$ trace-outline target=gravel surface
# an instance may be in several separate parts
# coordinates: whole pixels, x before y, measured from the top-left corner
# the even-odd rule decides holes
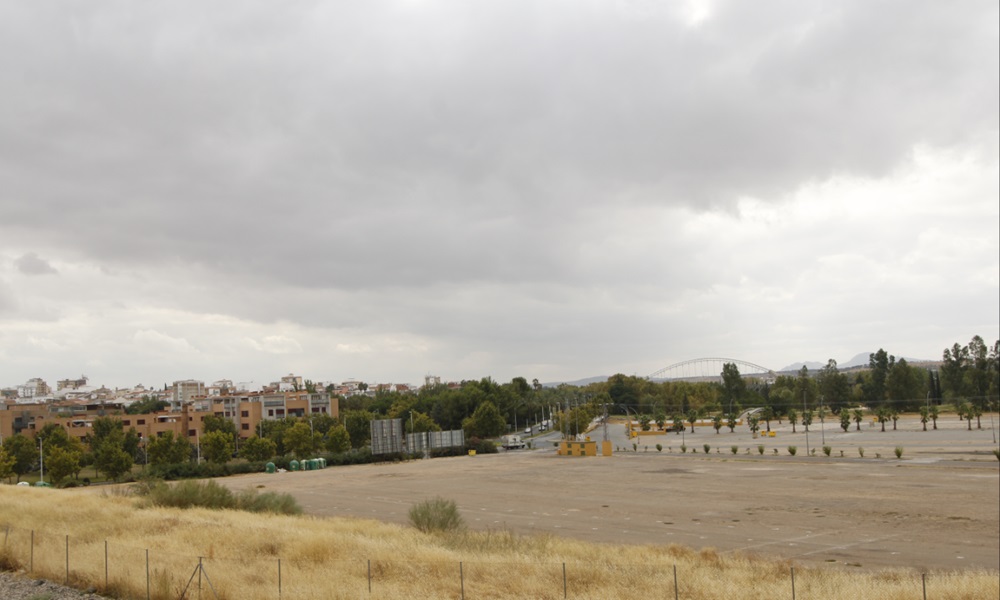
[[[62,586],[46,580],[32,578],[24,574],[17,574],[6,572],[0,572],[0,599],[9,600],[105,600],[105,597],[92,593]]]

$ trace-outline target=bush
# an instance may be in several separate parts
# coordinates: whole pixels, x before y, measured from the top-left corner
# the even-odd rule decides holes
[[[145,496],[149,505],[182,508],[202,507],[201,508],[242,510],[250,512],[267,512],[290,515],[302,514],[302,509],[291,495],[272,492],[259,494],[254,490],[245,490],[237,494],[213,481],[205,481],[185,480],[171,486],[161,481],[147,480],[134,487],[133,491],[136,495]]]
[[[797,447],[795,446],[788,446],[787,451],[788,449],[788,453],[792,456],[795,456],[797,452]]]
[[[832,447],[830,446],[823,446],[823,450],[824,454],[828,457],[830,456],[832,451]]]
[[[410,521],[413,526],[424,533],[460,531],[466,527],[455,502],[439,497],[432,499],[426,500],[411,507],[409,514]]]
[[[896,446],[894,450],[895,456],[896,454],[897,459],[901,459],[904,450],[902,446]]]
[[[996,449],[993,449],[993,453],[995,457],[999,460],[1000,460],[1000,448]]]
[[[758,445],[757,448],[759,454],[762,455],[764,454],[765,450],[765,446],[763,445]]]
[[[687,451],[687,446],[683,444],[680,447],[682,453],[686,453]]]
[[[730,449],[732,454],[734,454],[734,455],[738,453],[738,446],[734,445],[732,445]]]
[[[864,456],[864,448],[862,447],[858,447],[858,452],[860,457],[863,458]]]
[[[710,445],[708,444],[703,444],[704,453],[707,454],[709,454],[710,450]]]
[[[663,447],[662,444],[657,443],[655,447],[658,452],[661,452]]]

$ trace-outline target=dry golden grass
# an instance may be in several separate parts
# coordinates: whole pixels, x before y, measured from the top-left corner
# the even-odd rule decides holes
[[[91,586],[121,598],[146,598],[146,553],[148,548],[150,597],[158,599],[177,598],[196,571],[200,556],[204,564],[203,594],[209,599],[208,580],[223,599],[278,599],[280,566],[281,598],[407,598],[414,599],[464,598],[473,599],[507,598],[607,600],[674,597],[674,569],[676,565],[679,597],[692,600],[792,597],[791,563],[720,554],[708,549],[698,552],[677,546],[622,546],[596,545],[548,536],[524,537],[503,530],[430,535],[408,528],[367,520],[292,517],[197,509],[139,508],[134,498],[0,485],[0,533],[4,538],[0,561],[8,568],[21,568],[57,581],[65,580],[68,536],[70,582],[81,587]],[[908,571],[871,571],[794,567],[796,598],[906,600],[923,597],[921,574]],[[926,579],[927,599],[995,599],[1000,597],[1000,576],[995,572],[930,573]]]

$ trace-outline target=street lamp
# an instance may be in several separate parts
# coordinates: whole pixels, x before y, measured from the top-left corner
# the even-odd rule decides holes
[[[39,436],[39,442],[40,464],[40,482],[44,484],[44,468],[43,445],[43,439]]]

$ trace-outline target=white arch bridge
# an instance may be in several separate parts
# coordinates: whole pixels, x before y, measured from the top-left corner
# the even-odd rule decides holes
[[[713,358],[698,358],[677,363],[663,368],[647,376],[648,380],[720,380],[724,364],[729,363],[736,364],[742,377],[760,377],[773,378],[777,375],[773,370],[763,366],[737,359],[711,357]]]

